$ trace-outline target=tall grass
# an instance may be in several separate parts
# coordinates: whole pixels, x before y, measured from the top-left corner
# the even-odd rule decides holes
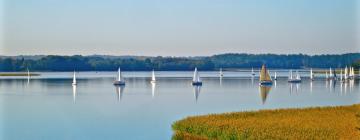
[[[250,112],[230,113],[191,117],[176,122],[171,126],[175,132],[173,139],[224,139],[228,140],[235,139],[299,139],[325,139],[323,140],[335,139],[360,140],[360,105],[351,105],[353,106],[337,107],[311,108],[305,109],[292,109],[270,110],[265,110],[254,112]]]

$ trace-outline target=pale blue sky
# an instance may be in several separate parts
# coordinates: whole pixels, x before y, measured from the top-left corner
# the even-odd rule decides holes
[[[59,54],[66,55],[81,54],[85,55],[96,54],[123,55],[147,55],[182,56],[209,55],[223,53],[279,53],[283,54],[294,53],[319,54],[324,53],[334,53],[359,52],[359,29],[357,25],[359,21],[359,0],[3,0],[2,15],[3,25],[1,38],[2,40],[1,55],[39,54]]]

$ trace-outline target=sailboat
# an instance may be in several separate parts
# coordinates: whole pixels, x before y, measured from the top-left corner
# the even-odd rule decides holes
[[[349,67],[345,67],[344,78],[344,80],[348,80],[349,79],[348,68]]]
[[[334,74],[331,67],[329,70],[329,78],[327,79],[332,80],[334,80],[335,76],[334,78]]]
[[[277,80],[277,72],[275,70],[274,76],[274,80]]]
[[[260,83],[258,84],[263,85],[272,85],[273,82],[270,76],[269,72],[264,64],[263,63],[260,73]]]
[[[115,80],[113,84],[116,85],[121,86],[125,85],[125,81],[123,80],[120,67],[118,69],[118,75],[116,81]]]
[[[223,72],[221,67],[219,71],[219,76],[220,78],[223,77]]]
[[[155,73],[154,69],[152,72],[152,76],[151,83],[156,83]]]
[[[198,73],[197,68],[195,68],[193,78],[192,85],[200,85],[198,86],[202,85],[202,82]]]
[[[310,69],[310,80],[314,81],[312,80],[314,80],[314,76],[313,71],[314,70]]]
[[[73,76],[73,80],[72,85],[77,85],[76,78],[76,72],[74,70]]]
[[[301,82],[301,78],[298,72],[299,71],[296,71],[296,75],[294,76],[292,72],[292,70],[290,70],[290,74],[289,77],[288,82],[293,83],[300,83]]]
[[[251,72],[252,76],[255,76],[255,73],[253,67]]]
[[[343,82],[343,71],[344,70],[340,69],[340,82]]]
[[[350,67],[349,77],[350,79],[354,79],[354,74],[355,76],[354,72],[354,68],[352,67]]]
[[[31,76],[28,68],[27,69],[27,84],[31,83],[30,82],[30,80]]]
[[[31,76],[30,73],[29,69],[27,69],[27,76],[29,80]]]

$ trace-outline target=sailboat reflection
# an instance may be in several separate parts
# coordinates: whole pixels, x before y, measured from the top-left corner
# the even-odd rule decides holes
[[[271,86],[267,85],[260,85],[259,89],[261,98],[262,100],[262,104],[265,104],[267,97],[270,92],[271,88]]]
[[[310,93],[313,93],[313,80],[311,80],[310,83]]]
[[[294,93],[298,93],[300,89],[300,83],[290,83],[290,94]]]
[[[199,95],[201,91],[201,86],[193,86],[194,88],[194,94],[196,101],[197,102]]]
[[[125,86],[124,85],[115,85],[117,97],[118,103],[122,98],[123,93]]]
[[[151,83],[152,93],[152,98],[154,98],[155,94],[156,83],[154,82]]]
[[[76,102],[77,90],[77,86],[76,85],[72,85],[73,89],[73,99],[74,105]]]

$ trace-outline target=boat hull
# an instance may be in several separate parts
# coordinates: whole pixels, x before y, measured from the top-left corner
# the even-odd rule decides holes
[[[125,82],[123,81],[114,81],[114,83],[112,84],[117,85],[125,85]]]
[[[202,84],[202,82],[192,82],[192,85],[197,86],[201,86]]]
[[[272,85],[274,83],[271,81],[260,81],[259,85],[264,85],[264,86],[268,85]]]

